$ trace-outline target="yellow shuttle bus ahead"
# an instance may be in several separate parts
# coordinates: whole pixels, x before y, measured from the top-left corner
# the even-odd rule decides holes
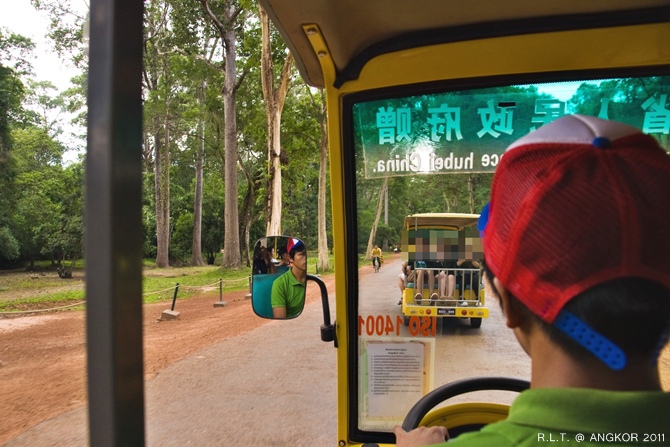
[[[401,235],[401,245],[403,249],[403,270],[401,278],[403,282],[403,293],[401,303],[405,324],[410,326],[410,333],[417,332],[422,319],[447,317],[468,319],[471,326],[479,329],[483,318],[488,318],[488,312],[481,268],[483,253],[479,232],[476,227],[479,214],[439,213],[426,213],[406,216]]]

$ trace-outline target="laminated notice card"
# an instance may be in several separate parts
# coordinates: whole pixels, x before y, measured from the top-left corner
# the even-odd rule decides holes
[[[430,368],[434,346],[431,339],[405,341],[396,338],[391,341],[378,341],[366,340],[364,353],[367,361],[366,375],[367,380],[363,388],[366,392],[363,418],[369,423],[386,421],[388,424],[401,422],[411,407],[432,388]]]

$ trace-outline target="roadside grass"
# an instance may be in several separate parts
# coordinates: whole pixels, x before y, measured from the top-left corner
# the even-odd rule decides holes
[[[85,271],[83,261],[78,261],[73,269],[73,279],[60,279],[50,262],[38,263],[34,272],[28,272],[24,270],[0,271],[0,313],[22,312],[68,306],[85,300]],[[186,299],[191,296],[206,292],[223,293],[224,299],[226,292],[249,290],[251,268],[246,266],[236,269],[220,267],[221,259],[217,258],[214,265],[195,267],[178,267],[156,268],[154,260],[145,260],[143,268],[143,303],[150,303],[168,301],[174,298],[175,289],[179,283],[177,299]],[[309,252],[308,257],[308,273],[316,273],[316,253]],[[320,272],[321,276],[333,274],[331,272]],[[335,264],[330,254],[330,265]],[[79,310],[84,305],[73,307]]]
[[[149,267],[145,266],[143,278],[143,301],[147,303],[164,301],[173,299],[175,288],[179,283],[178,299],[185,298],[197,293],[222,289],[223,293],[249,289],[249,277],[252,270],[246,266],[238,269],[224,268],[214,265],[198,267],[185,267],[160,269],[155,267]]]

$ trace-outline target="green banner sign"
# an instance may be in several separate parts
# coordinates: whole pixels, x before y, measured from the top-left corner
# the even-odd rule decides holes
[[[670,112],[667,101],[670,90],[670,77],[647,77],[528,85],[439,93],[356,103],[353,108],[354,128],[356,151],[363,154],[366,178],[427,174],[472,173],[493,172],[509,144],[531,131],[566,114],[580,113],[628,123],[657,138],[667,150],[670,131]]]

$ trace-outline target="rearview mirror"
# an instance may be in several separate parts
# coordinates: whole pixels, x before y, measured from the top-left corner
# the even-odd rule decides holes
[[[252,307],[255,313],[262,318],[275,319],[288,319],[297,317],[303,310],[306,296],[307,264],[307,255],[306,248],[302,240],[296,238],[284,236],[267,236],[258,240],[254,247],[252,271]]]

